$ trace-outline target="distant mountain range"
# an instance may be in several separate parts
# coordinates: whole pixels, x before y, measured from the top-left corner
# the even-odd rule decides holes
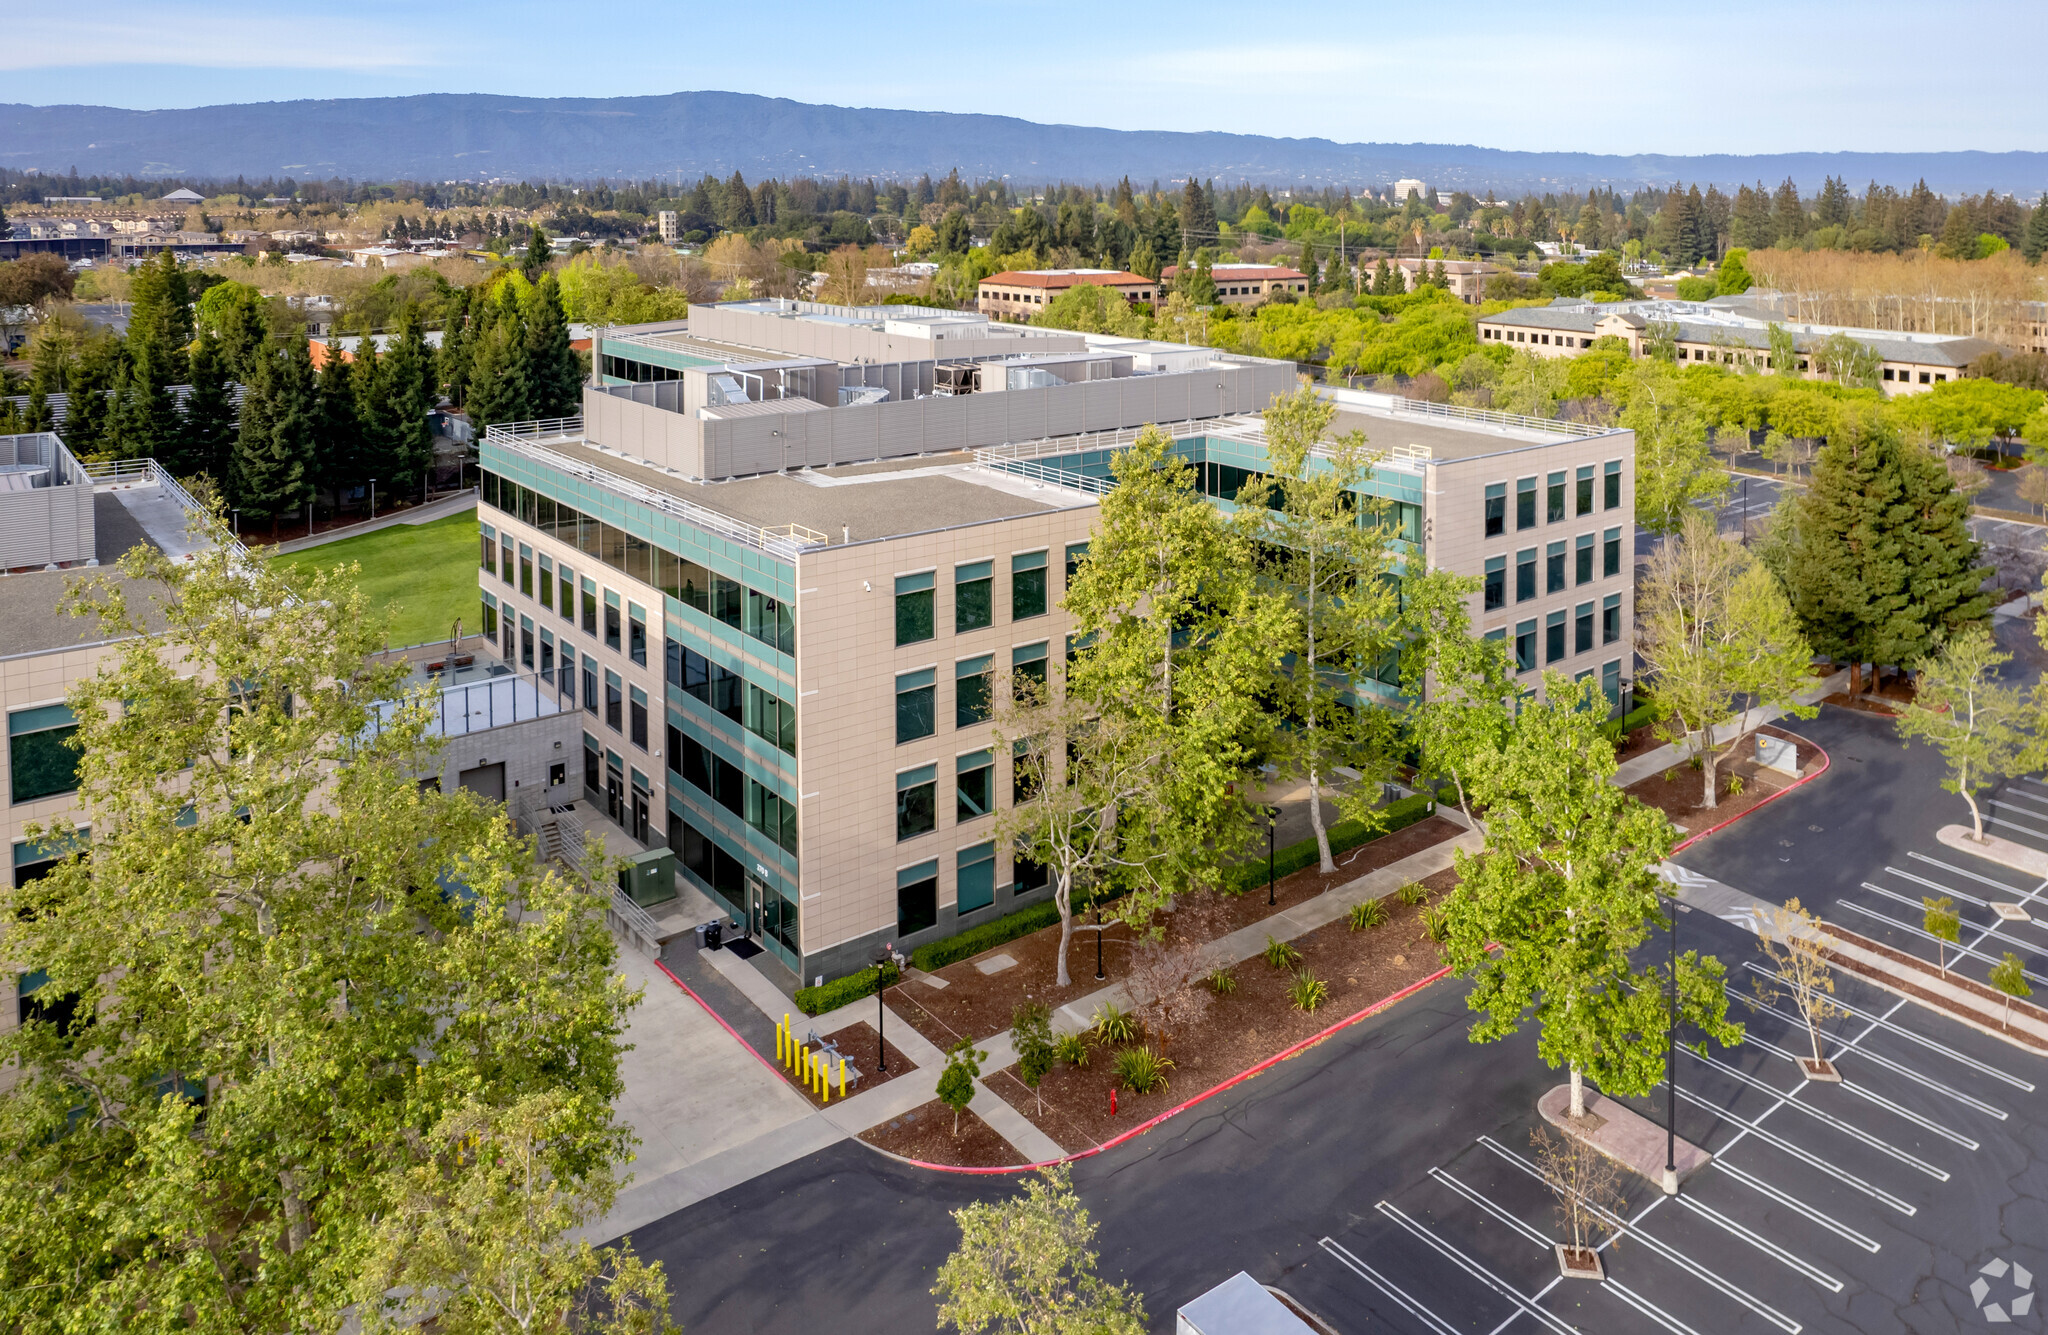
[[[1677,182],[1775,184],[1789,176],[1810,192],[1829,174],[1843,176],[1857,192],[1870,180],[1905,188],[1923,177],[1937,193],[2010,192],[2031,198],[2048,188],[2048,152],[1824,153],[1701,156],[1518,152],[1464,145],[1353,143],[1206,132],[1135,131],[1043,124],[1008,117],[829,106],[725,92],[684,92],[663,96],[592,99],[453,94],[229,105],[144,112],[103,107],[0,105],[0,167],[199,179],[252,178],[614,180],[700,175],[909,177],[959,168],[966,177],[1006,175],[1021,183],[1180,180],[1189,176],[1274,185],[1380,187],[1410,177],[1440,188],[1515,191],[1607,185],[1620,189]]]

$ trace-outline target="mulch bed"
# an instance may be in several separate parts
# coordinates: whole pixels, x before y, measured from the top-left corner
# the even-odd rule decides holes
[[[917,974],[889,991],[891,1008],[942,1050],[966,1036],[981,1039],[1010,1029],[1016,1009],[1027,1001],[1038,1001],[1055,1008],[1106,984],[1097,981],[1095,932],[1079,930],[1086,918],[1078,918],[1069,953],[1070,987],[1056,986],[1059,928],[1057,924],[938,970],[934,975],[948,986],[934,989]],[[1276,906],[1268,906],[1264,887],[1238,896],[1208,896],[1208,939],[1229,933],[1460,834],[1463,828],[1437,815],[1335,856],[1339,871],[1326,878],[1314,865],[1280,879],[1275,886]],[[1107,982],[1121,979],[1134,936],[1126,926],[1112,925],[1103,932],[1103,960]],[[994,974],[983,974],[975,964],[1003,955],[1016,959],[1017,964]]]
[[[887,1072],[878,1071],[876,1062],[877,1034],[873,1024],[863,1021],[836,1030],[824,1037],[828,1042],[837,1043],[840,1054],[861,1074],[858,1082],[848,1081],[847,1098],[868,1091],[915,1070],[917,1066],[892,1042],[886,1042]],[[785,1071],[785,1076],[816,1106],[822,1106],[816,1095],[798,1079]],[[838,1103],[837,1063],[832,1063],[827,1071],[831,1087],[830,1102]],[[800,1037],[808,1031],[799,1025],[797,1031]]]
[[[1966,1016],[1977,1023],[1988,1023],[1986,1016],[1958,1008],[1954,1003],[1908,981],[1912,974],[1923,974],[1931,979],[1941,977],[1938,966],[1931,969],[1923,959],[1832,923],[1822,923],[1823,930],[1845,942],[1898,963],[1902,970],[1878,973],[1866,965],[1829,951],[1832,964],[1860,978],[1875,979],[1881,976],[1886,987],[1908,994],[1943,1013]],[[1943,981],[1980,998],[2003,1013],[2008,1000],[2006,995],[1951,968]],[[2011,1010],[2048,1023],[2048,1011],[2026,1000],[2010,999]],[[2048,1051],[2048,1047],[2028,1032],[2008,1029],[2003,1032],[2012,1040],[2037,1050]]]
[[[1838,692],[1823,697],[1823,703],[1850,710],[1895,718],[1901,711],[1863,698]]]
[[[1794,742],[1800,774],[1794,777],[1758,764],[1753,737],[1744,737],[1734,744],[1738,751],[1732,757],[1728,748],[1722,748],[1716,773],[1720,794],[1717,804],[1710,808],[1700,805],[1705,781],[1700,771],[1681,760],[1663,774],[1652,775],[1626,789],[1632,796],[1658,809],[1688,833],[1698,833],[1743,814],[1815,770],[1820,765],[1821,749],[1787,731],[1766,725],[1758,732]],[[1740,776],[1743,787],[1739,794],[1728,793],[1729,779]]]
[[[1213,996],[1202,1014],[1173,1035],[1163,1051],[1174,1063],[1169,1088],[1140,1096],[1120,1089],[1116,1116],[1110,1114],[1110,1092],[1115,1083],[1115,1048],[1095,1045],[1085,1069],[1058,1064],[1041,1082],[1044,1108],[1017,1076],[1015,1065],[986,1078],[987,1085],[1071,1153],[1097,1145],[1221,1082],[1441,968],[1441,958],[1422,925],[1426,906],[1410,906],[1388,897],[1389,920],[1378,928],[1352,932],[1342,919],[1293,940],[1305,966],[1330,986],[1326,1001],[1312,1014],[1294,1008],[1286,992],[1292,976],[1255,956],[1231,968],[1239,986],[1228,996]],[[1453,874],[1448,871],[1428,879],[1440,883]]]
[[[1667,744],[1665,740],[1657,735],[1657,725],[1652,723],[1643,725],[1624,735],[1617,750],[1617,761],[1624,761]]]
[[[861,1133],[860,1140],[887,1152],[924,1162],[966,1167],[1002,1167],[1021,1163],[1024,1156],[968,1108],[959,1113],[957,1137],[953,1110],[936,1098],[904,1114]]]

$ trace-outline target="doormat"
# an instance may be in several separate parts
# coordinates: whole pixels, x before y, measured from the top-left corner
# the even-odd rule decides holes
[[[752,940],[741,938],[727,940],[722,947],[741,960],[749,959],[762,953],[762,948]]]

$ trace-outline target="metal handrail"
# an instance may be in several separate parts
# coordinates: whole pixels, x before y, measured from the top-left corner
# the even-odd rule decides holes
[[[208,515],[207,511],[171,473],[163,468],[152,456],[147,458],[109,461],[80,466],[95,487],[155,485],[177,502],[189,515]],[[241,557],[248,558],[249,550],[238,538],[230,537],[229,549]]]
[[[1115,485],[1110,480],[1091,477],[1070,470],[1044,465],[1028,459],[1016,459],[977,449],[975,453],[977,465],[1037,482],[1051,484],[1094,495],[1107,494]]]
[[[793,563],[805,548],[828,545],[828,535],[794,524],[770,527],[746,523],[669,493],[636,483],[611,472],[565,456],[529,439],[503,432],[494,425],[486,436],[488,443],[610,491],[634,503],[662,511],[698,529],[747,545]]]
[[[502,436],[520,437],[524,436],[541,437],[581,436],[584,431],[584,421],[581,415],[567,417],[540,419],[488,425],[485,430],[486,439]]]
[[[1538,418],[1493,410],[1407,399],[1396,396],[1391,399],[1390,410],[1396,413],[1407,413],[1450,418],[1551,434],[1594,436],[1612,433],[1617,429],[1596,424]]]

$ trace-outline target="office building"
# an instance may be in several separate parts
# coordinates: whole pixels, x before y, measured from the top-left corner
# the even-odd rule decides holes
[[[1132,303],[1154,303],[1159,286],[1152,280],[1128,271],[1096,269],[1062,269],[1030,271],[1006,271],[989,276],[979,282],[977,310],[983,315],[1002,320],[1028,320],[1059,295],[1075,287],[1086,285],[1110,289]]]
[[[1215,265],[1209,273],[1216,287],[1217,304],[1240,306],[1259,304],[1282,292],[1303,295],[1308,291],[1306,274],[1288,267],[1272,265]],[[1179,274],[1179,265],[1168,265],[1161,272],[1160,283],[1163,289],[1171,287]]]

